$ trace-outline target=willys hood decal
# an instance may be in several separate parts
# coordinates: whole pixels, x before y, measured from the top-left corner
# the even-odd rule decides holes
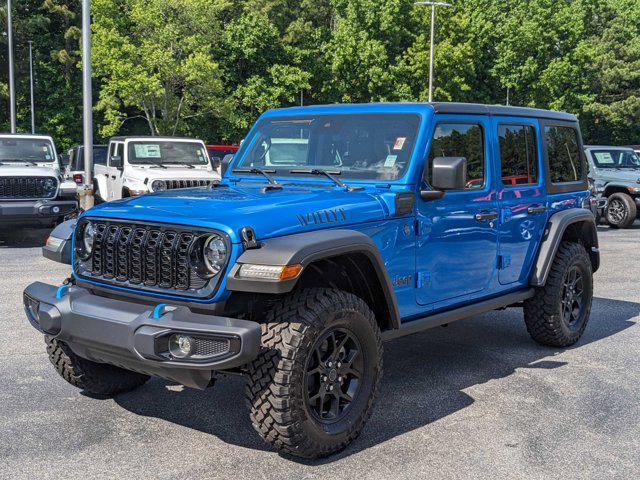
[[[375,194],[370,191],[348,191],[338,188],[319,186],[284,186],[279,190],[265,190],[265,184],[250,184],[252,185],[174,190],[102,204],[89,211],[84,215],[127,220],[187,225],[223,229],[232,236],[233,241],[239,241],[239,231],[246,226],[252,226],[258,239],[262,239],[296,233],[384,219],[385,210]]]

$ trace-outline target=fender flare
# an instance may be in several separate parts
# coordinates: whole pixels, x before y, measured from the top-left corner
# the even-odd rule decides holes
[[[264,265],[286,265],[301,264],[304,270],[307,266],[315,261],[349,253],[362,253],[370,260],[383,291],[390,316],[391,328],[399,328],[400,318],[396,299],[386,267],[377,247],[370,237],[358,231],[339,229],[296,234],[264,240],[260,244],[260,248],[250,249],[241,254],[227,276],[226,289],[232,291],[258,293],[281,294],[292,291],[301,275],[293,279],[284,281],[253,280],[237,278],[239,267],[245,263]]]
[[[530,279],[531,286],[544,286],[548,277],[554,258],[566,231],[569,226],[577,223],[584,222],[581,233],[581,238],[587,237],[588,241],[584,243],[587,248],[587,252],[590,257],[594,273],[599,267],[600,260],[598,246],[597,228],[594,215],[590,210],[582,208],[574,208],[554,213],[549,217]]]

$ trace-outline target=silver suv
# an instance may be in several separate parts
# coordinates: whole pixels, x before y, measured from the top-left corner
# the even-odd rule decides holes
[[[47,227],[52,226],[77,209],[76,194],[76,185],[72,182],[64,181],[61,172],[60,165],[52,138],[48,136],[17,134],[0,134],[0,228],[15,226],[36,226]]]

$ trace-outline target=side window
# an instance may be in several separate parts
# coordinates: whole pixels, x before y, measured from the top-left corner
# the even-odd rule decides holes
[[[561,183],[578,181],[582,179],[583,175],[583,167],[579,150],[578,133],[574,128],[561,126],[549,126],[545,128],[545,133],[549,166],[549,175],[552,183]]]
[[[500,125],[498,128],[498,136],[500,152],[502,179],[504,187],[511,187],[521,185],[530,185],[537,184],[538,180],[538,161],[536,153],[536,140],[534,127],[530,125]]]
[[[478,124],[441,123],[436,126],[427,162],[426,180],[431,184],[431,175],[433,159],[437,157],[464,157],[467,161],[467,184],[465,189],[480,189],[484,187],[485,181],[485,166],[483,132],[482,127]]]

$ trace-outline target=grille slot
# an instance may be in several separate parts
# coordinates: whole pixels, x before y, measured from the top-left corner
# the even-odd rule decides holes
[[[5,199],[17,200],[22,199],[49,198],[55,198],[59,181],[54,177],[0,177],[0,198]],[[45,191],[44,185],[47,180],[52,180],[56,183],[56,188],[49,192]]]
[[[78,260],[79,272],[81,276],[107,283],[148,290],[173,291],[201,295],[200,290],[207,286],[208,280],[197,275],[190,258],[192,248],[202,232],[185,231],[179,228],[125,223],[109,221],[93,220],[95,235],[92,254],[87,260]]]
[[[169,180],[164,180],[167,189],[177,189],[199,187],[208,186],[212,184],[212,180],[198,179],[171,179]]]

